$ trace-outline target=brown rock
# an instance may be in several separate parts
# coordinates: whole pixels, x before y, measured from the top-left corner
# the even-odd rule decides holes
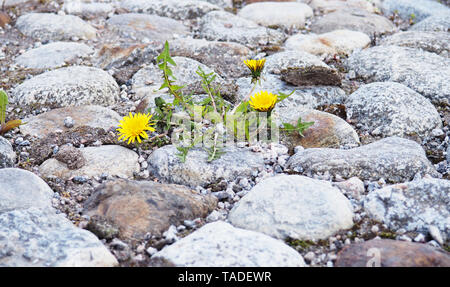
[[[215,207],[217,202],[216,198],[212,196],[203,196],[184,186],[171,184],[164,184],[146,181],[136,181],[119,180],[107,183],[98,188],[94,194],[85,202],[85,208],[83,213],[91,216],[98,215],[103,217],[119,228],[119,235],[122,240],[137,240],[144,239],[147,232],[159,236],[172,225],[180,225],[184,220],[207,216]]]
[[[281,70],[281,79],[290,84],[297,86],[323,85],[336,86],[341,86],[341,79],[339,74],[336,70],[332,70],[328,68],[323,67],[319,67],[311,66],[313,67],[302,68],[290,67],[284,70]]]
[[[7,13],[0,11],[0,27],[4,28],[5,26],[11,22],[11,19]]]
[[[450,254],[444,251],[425,244],[415,243],[410,242],[385,239],[378,239],[360,243],[352,244],[343,248],[338,254],[335,267],[368,267],[372,266],[389,267],[450,267]]]
[[[287,146],[293,148],[299,144],[305,148],[318,148],[322,147],[337,148],[342,145],[349,144],[359,145],[359,139],[355,130],[346,122],[342,119],[334,115],[328,113],[315,110],[286,111],[280,110],[283,119],[288,120],[282,122],[288,122],[294,125],[300,116],[303,122],[313,122],[315,123],[303,132],[304,137],[302,137],[297,133],[289,133],[283,140]]]
[[[113,70],[113,77],[117,80],[119,84],[124,84],[131,78],[133,74],[139,70],[143,64],[152,61],[158,54],[158,45],[153,46],[149,44],[118,44],[120,45],[104,44],[95,57],[95,66],[105,70]]]

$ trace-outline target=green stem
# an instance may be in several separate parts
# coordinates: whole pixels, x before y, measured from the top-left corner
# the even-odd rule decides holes
[[[237,108],[244,102],[248,101],[256,88],[256,87],[258,83],[257,81],[256,81],[253,86],[249,93],[247,94],[245,98],[241,100],[239,104],[235,105],[235,106],[231,112],[231,114],[234,114]]]

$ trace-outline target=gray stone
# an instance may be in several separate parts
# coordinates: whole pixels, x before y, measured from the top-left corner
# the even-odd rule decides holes
[[[347,119],[352,121],[361,125],[361,129],[374,135],[383,137],[396,136],[404,137],[417,135],[424,138],[430,135],[434,128],[442,128],[441,119],[438,112],[429,100],[404,85],[392,82],[380,82],[364,85],[347,98],[346,103]]]
[[[66,163],[61,162],[54,158],[46,160],[39,168],[39,172],[46,178],[55,177],[66,179],[70,179],[77,176],[85,176],[89,177],[100,176],[105,173],[111,176],[116,176],[124,178],[132,178],[134,173],[138,173],[140,170],[140,166],[138,162],[138,155],[133,151],[124,147],[116,145],[106,145],[98,147],[88,147],[80,149],[86,161],[85,165],[78,169],[73,170],[68,167]]]
[[[370,192],[364,201],[364,207],[370,217],[383,222],[391,229],[396,230],[402,228],[408,231],[426,233],[430,225],[435,225],[446,238],[450,238],[450,197],[449,199],[450,184],[450,180],[425,178],[424,179],[416,180],[389,186]]]
[[[416,0],[412,1],[408,0],[384,0],[382,3],[382,11],[386,14],[391,15],[389,14],[397,13],[401,17],[405,19],[413,18],[415,20],[419,21],[424,19],[429,16],[439,15],[446,13],[450,13],[450,9],[444,5],[437,2],[438,1],[422,0]]]
[[[186,0],[182,1],[176,0],[155,0],[151,1],[133,0],[121,1],[121,7],[126,9],[131,12],[140,13],[156,14],[157,15],[179,20],[194,19],[202,16],[211,11],[220,10],[220,7],[210,3],[204,1]]]
[[[345,11],[338,11],[328,14],[317,20],[310,26],[312,32],[320,34],[330,32],[339,29],[344,29],[362,32],[371,37],[375,34],[379,34],[393,31],[395,27],[393,23],[386,18],[382,16],[374,14],[361,10],[347,10]]]
[[[24,82],[14,89],[12,93],[12,101],[17,104],[22,105],[49,105],[53,107],[78,106],[82,105],[97,104],[104,106],[110,105],[116,102],[119,97],[119,87],[113,78],[105,71],[95,68],[83,66],[72,66],[50,71],[36,76]]]
[[[435,53],[441,56],[449,58],[450,56],[450,34],[447,32],[416,31],[415,31],[406,31],[397,33],[386,38],[381,41],[381,45],[392,45],[406,47],[416,48],[424,50],[430,52]]]
[[[281,239],[292,238],[302,240],[312,240],[325,239],[338,231],[350,228],[353,224],[352,218],[353,214],[351,205],[347,198],[336,188],[332,187],[332,183],[297,175],[280,175],[266,179],[259,183],[246,195],[240,200],[230,212],[229,217],[230,222],[235,226],[264,233],[273,237]]]
[[[143,43],[144,39],[161,42],[172,39],[176,36],[185,35],[189,34],[189,29],[180,22],[176,20],[156,15],[152,15],[132,13],[114,15],[106,21],[108,29],[118,33],[121,37]]]
[[[170,42],[170,50],[171,56],[179,56],[191,58],[209,67],[215,71],[221,76],[234,78],[241,77],[248,74],[249,72],[243,61],[251,57],[253,53],[245,46],[237,43],[229,42],[209,41],[202,39],[183,38],[185,39],[177,39]]]
[[[389,182],[397,183],[412,180],[417,173],[438,176],[438,174],[433,166],[426,157],[424,151],[420,145],[413,141],[397,137],[389,137],[367,145],[347,150],[340,150],[325,148],[311,148],[295,154],[288,160],[287,167],[308,176],[323,174],[327,173],[334,177],[339,176],[346,179],[356,176],[363,180],[375,181],[382,178]]]
[[[149,170],[153,175],[166,182],[182,184],[193,187],[200,186],[206,186],[223,180],[233,180],[239,176],[245,176],[250,177],[254,172],[264,168],[264,163],[262,154],[254,153],[244,148],[228,147],[224,149],[225,153],[218,159],[207,163],[208,153],[202,149],[194,149],[189,151],[186,158],[186,160],[183,164],[177,156],[178,151],[174,145],[167,145],[154,151],[148,158]]]
[[[60,67],[68,63],[87,57],[95,51],[88,46],[82,43],[64,42],[54,42],[29,50],[16,58],[15,63],[25,68],[46,69]]]
[[[166,247],[151,257],[153,260],[164,259],[177,266],[190,267],[259,267],[301,267],[305,266],[302,256],[293,249],[282,242],[263,234],[234,227],[227,223],[221,221],[210,223],[173,244]]]
[[[45,209],[51,209],[52,207],[51,200],[53,195],[53,191],[50,188],[41,178],[30,172],[25,170],[14,168],[6,168],[4,169],[0,169],[0,214],[5,212],[33,207]]]
[[[12,146],[8,140],[0,136],[0,168],[11,167],[15,164],[16,156],[16,154],[13,149]]]
[[[27,36],[43,41],[47,41],[70,40],[75,37],[81,39],[92,39],[96,37],[96,29],[77,16],[69,15],[64,15],[64,16],[48,13],[30,13],[20,16],[17,20],[15,25],[19,30],[22,33]]]
[[[431,100],[432,104],[441,105],[450,105],[450,83],[448,80],[450,77],[450,59],[438,56],[438,55],[420,50],[406,47],[390,46],[377,46],[362,51],[353,53],[349,58],[347,64],[349,68],[355,72],[355,76],[370,81],[391,81],[400,83],[416,91]]]
[[[322,85],[340,85],[341,81],[340,77],[337,71],[327,65],[314,55],[301,51],[286,51],[282,52],[276,53],[266,58],[265,70],[269,73],[277,74],[281,76],[281,79],[290,84],[297,86]]]
[[[297,28],[303,28],[305,25],[306,19],[313,16],[313,10],[307,5],[303,3],[283,2],[261,2],[257,3],[253,3],[246,5],[239,11],[237,15],[244,18],[255,22],[261,25],[268,27]]]
[[[350,55],[355,50],[367,47],[370,43],[370,38],[364,33],[356,31],[344,30],[337,30],[319,35],[311,34],[305,34],[299,33],[287,39],[284,45],[286,49],[303,51],[315,55]]]
[[[110,267],[118,265],[117,261],[114,257],[100,241],[91,233],[87,231],[76,227],[67,219],[61,214],[57,215],[52,209],[44,209],[30,208],[25,210],[17,210],[6,212],[0,214],[0,266],[18,267]]]
[[[260,45],[280,45],[285,38],[281,32],[271,29],[263,27],[254,22],[224,11],[212,11],[199,19],[199,33],[200,37],[212,40],[236,42],[251,47],[256,47]]]
[[[341,88],[333,86],[307,86],[299,87],[288,84],[280,79],[280,75],[268,74],[264,74],[260,85],[255,88],[254,93],[262,91],[269,91],[273,93],[277,93],[281,92],[287,94],[294,92],[291,96],[276,105],[276,109],[281,108],[289,109],[290,107],[294,109],[299,107],[312,109],[322,105],[337,104],[342,104],[346,98],[346,94]],[[236,83],[238,87],[237,96],[239,99],[243,99],[251,90],[253,86],[249,77],[244,77],[236,80]]]
[[[210,68],[201,63],[189,58],[183,57],[172,57],[173,61],[176,63],[176,67],[171,67],[173,74],[176,78],[176,85],[185,86],[181,91],[186,94],[195,93],[193,94],[205,93],[202,87],[202,79],[196,72],[200,66],[206,74],[213,72]],[[141,98],[148,95],[157,96],[167,93],[167,89],[159,90],[159,89],[163,82],[163,73],[156,64],[149,64],[137,72],[132,79],[133,91]],[[213,82],[213,84],[218,84],[222,87],[221,91],[223,95],[231,95],[232,90],[222,77],[218,76]]]
[[[447,13],[447,14],[439,16],[439,15],[430,16],[419,22],[410,27],[409,31],[420,31],[441,32],[450,32],[450,13]]]
[[[108,130],[112,127],[118,126],[119,122],[122,118],[119,114],[112,110],[99,106],[92,105],[88,106],[69,107],[56,109],[34,116],[29,117],[24,119],[25,125],[20,125],[20,130],[23,135],[30,135],[36,137],[42,138],[55,131],[60,130],[64,131],[68,130],[64,123],[66,118],[69,117],[75,122],[72,127],[88,126],[94,128],[103,128],[104,130]]]

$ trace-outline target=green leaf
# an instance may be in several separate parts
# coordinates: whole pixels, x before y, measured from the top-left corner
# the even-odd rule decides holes
[[[1,90],[0,91],[0,124],[4,124],[6,119],[6,108],[8,104],[8,97],[5,91]]]
[[[278,92],[277,104],[278,103],[282,101],[292,95],[295,91],[290,92],[292,93],[287,94],[280,92]]]

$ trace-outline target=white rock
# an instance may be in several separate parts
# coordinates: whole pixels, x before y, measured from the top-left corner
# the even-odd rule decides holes
[[[340,191],[328,182],[297,175],[280,175],[266,179],[258,184],[236,204],[229,214],[229,220],[235,226],[261,232],[277,238],[284,239],[289,237],[304,240],[325,239],[340,230],[350,228],[353,224],[352,218],[353,214],[351,204]]]
[[[17,20],[15,26],[25,35],[43,41],[71,40],[74,36],[81,39],[92,39],[96,37],[96,29],[79,17],[71,15],[64,15],[64,16],[48,13],[30,13],[20,16]]]
[[[299,253],[281,241],[259,233],[242,229],[236,228],[225,222],[219,221],[218,222],[210,223],[182,239],[171,245],[166,247],[154,255],[151,259],[162,258],[167,260],[177,266],[196,267],[200,266],[205,267],[265,267],[269,266],[274,267],[302,267],[305,265],[303,259]]]
[[[5,168],[0,170],[0,213],[13,210],[26,209],[32,207],[47,209],[51,209],[52,204],[51,203],[53,192],[49,186],[40,178],[36,175],[28,171],[15,168]]]
[[[303,3],[289,2],[260,2],[246,5],[238,12],[238,16],[242,17],[255,22],[261,25],[269,27],[274,26],[280,26],[286,28],[301,28],[305,26],[306,19],[313,16],[313,10],[307,5]]]
[[[21,105],[52,105],[53,107],[74,106],[86,105],[91,104],[110,105],[119,99],[119,88],[114,79],[106,72],[100,69],[83,66],[73,66],[50,71],[36,76],[24,82],[13,90],[11,102]]]
[[[68,42],[54,42],[49,44],[43,45],[37,48],[32,49],[17,57],[15,63],[26,68],[44,69],[60,67],[69,62],[87,57],[95,51],[85,44]]]
[[[320,55],[327,54],[331,55],[338,54],[349,55],[355,50],[367,47],[370,43],[370,38],[365,33],[347,30],[337,30],[319,35],[311,34],[301,34],[301,33],[294,35],[287,39],[284,45],[287,49],[304,51],[316,55]]]

